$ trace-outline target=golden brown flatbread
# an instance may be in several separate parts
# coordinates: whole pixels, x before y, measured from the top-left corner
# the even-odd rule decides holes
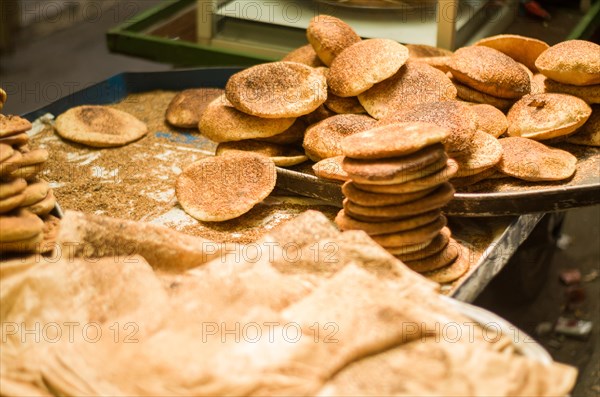
[[[581,40],[569,40],[557,44],[549,48],[537,57],[535,64],[539,71],[550,79],[557,81],[561,83],[582,86],[600,84],[600,45],[589,41]]]
[[[428,175],[402,183],[390,185],[375,185],[354,183],[355,186],[360,189],[368,192],[379,193],[402,194],[420,191],[434,187],[451,179],[456,173],[458,169],[458,164],[452,159],[448,159],[445,167],[438,171]]]
[[[295,62],[304,64],[315,68],[317,67],[326,66],[319,58],[313,48],[311,44],[307,44],[292,51],[285,56],[281,61]]]
[[[314,161],[319,161],[326,158],[342,155],[342,142],[344,138],[372,128],[376,122],[374,119],[367,115],[343,114],[345,115],[336,115],[311,126],[306,130],[303,143],[304,148],[308,157]]]
[[[411,181],[431,174],[445,167],[448,158],[441,144],[428,147],[418,152],[402,157],[398,157],[383,159],[368,160],[356,159],[345,157],[342,164],[345,171],[347,172],[351,179],[360,184],[391,185]]]
[[[563,150],[549,147],[539,142],[530,139],[519,137],[509,137],[498,140],[503,148],[503,157],[496,167],[504,174],[528,181],[554,181],[568,179],[574,174],[576,170],[577,158],[570,153]]]
[[[457,90],[445,73],[425,63],[419,62],[411,62],[403,65],[398,72],[391,77],[375,85],[358,96],[359,101],[369,114],[376,119],[382,119],[395,112],[407,110],[416,105],[433,102],[457,99]]]
[[[251,140],[245,140],[243,141],[229,142],[221,143],[216,147],[216,156],[228,155],[239,152],[250,152],[264,155],[272,160],[276,166],[287,167],[299,164],[309,159],[304,153],[293,147],[266,142],[262,142]]]
[[[171,125],[182,128],[197,128],[202,115],[209,104],[224,93],[224,89],[214,88],[197,88],[193,89],[189,89],[179,92],[170,102],[165,115],[166,119]]]
[[[312,47],[319,58],[325,65],[330,66],[335,58],[345,49],[355,43],[361,40],[360,36],[347,24],[343,21],[335,17],[328,15],[317,15],[311,19],[306,32],[307,38]]]
[[[148,131],[146,124],[130,114],[117,109],[104,106],[90,105],[84,105],[71,108],[64,113],[58,116],[55,123],[55,129],[58,134],[65,139],[89,146],[96,147],[111,147],[122,146],[137,140],[146,135]]]
[[[267,156],[251,153],[243,153],[237,152],[230,155],[205,158],[194,163],[187,167],[177,179],[176,188],[177,199],[185,211],[196,219],[203,221],[217,222],[237,218],[250,210],[269,195],[275,187],[276,179],[276,171],[275,164]]]
[[[441,211],[437,209],[420,214],[392,221],[371,222],[358,220],[353,218],[342,209],[336,216],[335,221],[339,228],[344,231],[349,230],[361,230],[372,236],[380,235],[398,232],[417,228],[435,221],[441,215]]]
[[[537,72],[535,62],[541,53],[550,48],[548,44],[540,40],[534,38],[511,34],[501,34],[482,39],[475,43],[475,45],[493,48],[507,55],[516,61],[523,64],[532,71]]]
[[[347,173],[343,169],[342,163],[344,156],[337,156],[324,159],[315,163],[312,167],[313,171],[315,175],[321,178],[329,179],[339,181],[346,181],[350,179]]]
[[[525,97],[514,104],[507,116],[509,124],[507,135],[514,137],[522,137],[537,140],[545,140],[570,135],[586,123],[592,112],[591,108],[581,99],[567,94],[545,93]]]
[[[226,85],[226,97],[236,109],[247,114],[264,118],[294,118],[311,113],[324,103],[327,97],[327,85],[325,76],[316,69],[306,65],[294,62],[273,62],[253,66],[231,76]]]
[[[418,105],[407,111],[396,114],[379,121],[378,125],[390,124],[400,122],[422,122],[431,123],[449,129],[450,133],[444,141],[445,148],[449,154],[459,153],[467,149],[471,140],[477,129],[476,117],[468,104],[456,101],[442,101]]]
[[[343,154],[348,157],[355,159],[382,159],[409,155],[425,148],[446,140],[450,134],[449,130],[431,123],[415,122],[409,122],[407,123],[392,123],[379,126],[346,138],[342,142],[341,146]]]
[[[332,63],[328,74],[327,81],[329,87],[334,94],[343,97],[350,97],[359,95],[378,83],[394,75],[408,59],[408,49],[394,40],[384,39],[369,39],[354,43],[339,54]]]
[[[497,97],[509,99],[516,99],[530,93],[531,85],[529,75],[516,61],[499,51],[489,47],[481,46],[471,46],[458,49],[453,55],[448,67],[456,80],[478,91]]]
[[[6,115],[0,114],[0,138],[3,138],[22,133],[27,131],[31,129],[32,125],[29,121],[19,116],[13,115]]]
[[[223,142],[272,137],[285,132],[293,125],[296,120],[295,118],[263,118],[250,115],[242,112],[238,110],[222,95],[209,104],[200,120],[199,127],[200,132],[208,138],[216,142]]]

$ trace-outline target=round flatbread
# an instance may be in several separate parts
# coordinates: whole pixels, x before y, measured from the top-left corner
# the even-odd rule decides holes
[[[484,104],[476,104],[471,106],[471,109],[475,115],[477,120],[478,130],[482,131],[496,138],[500,137],[501,135],[505,133],[508,127],[508,121],[505,115],[498,109],[492,105]]]
[[[467,86],[496,97],[511,99],[519,98],[530,93],[530,78],[526,71],[513,59],[499,51],[489,47],[479,46],[470,46],[458,49],[453,55],[448,67],[455,79]]]
[[[302,118],[298,118],[291,126],[283,132],[279,134],[274,135],[270,137],[259,138],[255,138],[256,140],[284,145],[288,144],[292,144],[301,143],[303,140],[305,132],[307,128],[307,124]]]
[[[34,164],[36,165],[31,165],[23,167],[18,168],[9,175],[9,179],[19,178],[23,178],[29,182],[33,180],[43,169],[43,164]]]
[[[382,119],[397,111],[407,110],[418,104],[457,99],[457,90],[445,73],[425,63],[417,62],[411,62],[402,66],[398,72],[391,77],[375,85],[358,96],[359,101],[371,116],[377,119]]]
[[[301,119],[305,121],[308,126],[315,124],[328,118],[336,115],[337,113],[333,112],[323,105],[321,105],[314,111],[307,115],[301,117]]]
[[[409,52],[409,58],[417,58],[415,59],[423,58],[427,58],[444,57],[450,56],[454,53],[449,50],[443,48],[426,45],[420,44],[405,44],[405,46]]]
[[[328,179],[340,181],[345,181],[349,180],[349,176],[343,169],[342,163],[344,156],[337,156],[324,159],[316,163],[312,167],[313,171],[317,177]]]
[[[0,144],[2,144],[19,148],[25,145],[29,142],[29,135],[26,133],[19,133],[14,135],[13,135],[2,138],[0,138]]]
[[[122,146],[135,141],[146,135],[148,131],[146,124],[130,114],[117,109],[104,106],[99,106],[85,105],[72,108],[57,117],[55,124],[56,132],[65,139],[85,145],[95,147],[113,147]]]
[[[44,149],[37,149],[25,152],[24,151],[22,157],[19,162],[19,166],[22,167],[30,166],[40,164],[46,162],[49,158],[49,152]]]
[[[346,138],[341,143],[342,153],[349,158],[358,159],[382,159],[409,155],[419,151],[426,147],[434,145],[447,139],[450,133],[448,129],[436,125],[431,123],[415,122],[409,122],[407,123],[392,123],[379,126]]]
[[[43,235],[44,234],[40,233],[33,237],[26,239],[18,241],[12,242],[0,242],[0,252],[26,253],[36,252],[43,240]]]
[[[588,120],[582,128],[576,133],[568,137],[567,142],[582,145],[593,146],[600,147],[600,105],[595,105],[591,107],[593,108],[592,114]]]
[[[350,216],[342,209],[336,216],[335,221],[341,231],[350,230],[362,230],[371,236],[381,235],[414,229],[433,222],[440,217],[441,211],[436,209],[428,212],[409,217],[387,222],[366,222],[355,219]]]
[[[236,109],[247,114],[264,118],[294,118],[311,113],[324,103],[327,97],[327,85],[325,75],[316,69],[306,65],[294,62],[273,62],[254,66],[234,74],[228,81],[225,89],[227,98]]]
[[[21,117],[13,115],[4,115],[0,114],[0,138],[3,138],[29,131],[32,127],[31,123],[27,120]]]
[[[569,40],[557,44],[549,48],[538,57],[535,63],[538,70],[543,74],[551,79],[561,83],[582,86],[600,84],[600,45],[589,41],[581,40]]]
[[[0,215],[0,242],[12,242],[24,240],[34,237],[41,233],[44,225],[42,220],[37,216],[25,210],[21,209],[13,213]]]
[[[176,195],[179,202],[185,211],[193,217],[201,221],[208,221],[213,222],[230,220],[238,217],[249,211],[269,195],[275,187],[277,175],[275,165],[270,159],[262,155],[251,153],[236,153],[231,155],[205,158],[190,165],[179,175],[176,185]]]
[[[14,154],[14,150],[11,146],[4,144],[0,143],[0,163],[4,162],[4,161],[9,159]]]
[[[503,157],[496,167],[504,174],[520,179],[528,181],[556,181],[570,178],[576,171],[577,158],[571,154],[563,150],[548,147],[541,143],[530,139],[518,137],[509,137],[498,140],[503,148]]]
[[[316,68],[317,67],[326,66],[320,59],[317,55],[313,48],[311,44],[307,44],[292,51],[285,56],[281,61],[294,62],[304,64],[308,66]]]
[[[330,110],[338,114],[362,114],[367,113],[365,109],[361,104],[358,99],[358,97],[340,97],[330,92],[329,91],[328,97],[324,105]]]
[[[542,84],[543,92],[568,94],[580,98],[589,104],[600,104],[600,84],[581,86],[559,83],[540,74],[541,77],[536,77],[537,84]]]
[[[0,200],[5,199],[12,196],[20,193],[24,191],[27,187],[27,181],[21,178],[17,178],[9,181],[3,182],[5,181],[0,181]]]
[[[440,252],[447,246],[450,240],[451,236],[451,230],[447,227],[443,227],[440,231],[432,241],[423,249],[412,253],[400,254],[395,256],[402,261],[407,261],[422,260]]]
[[[487,179],[491,179],[491,177],[496,175],[499,172],[494,168],[489,168],[482,171],[476,172],[474,171],[466,176],[458,178],[452,178],[451,183],[452,181],[452,186],[457,187],[463,187],[470,186]]]
[[[507,135],[514,137],[522,137],[537,140],[546,140],[571,134],[584,125],[593,110],[581,99],[567,94],[544,93],[525,97],[514,104],[507,116],[509,124]]]
[[[443,101],[418,105],[408,111],[399,113],[379,121],[377,125],[382,125],[391,124],[399,122],[420,122],[431,123],[449,130],[450,134],[443,142],[448,153],[452,154],[461,152],[467,149],[477,129],[476,118],[469,105],[456,101]]]
[[[56,204],[56,200],[52,190],[49,190],[45,198],[37,203],[31,205],[23,208],[28,210],[32,213],[40,216],[49,214],[54,208]]]
[[[422,273],[433,271],[442,268],[451,264],[461,255],[462,251],[461,247],[454,239],[450,238],[450,240],[446,246],[440,251],[426,258],[407,261],[403,261],[408,267],[417,272]]]
[[[0,215],[11,211],[16,208],[20,207],[26,196],[22,193],[20,193],[0,200]]]
[[[451,77],[451,80],[457,89],[457,97],[464,101],[481,104],[487,104],[495,107],[502,111],[506,111],[514,104],[515,100],[496,97],[476,90],[461,83],[457,80]]]
[[[11,157],[0,163],[0,177],[5,177],[9,175],[20,167],[20,162],[23,156],[22,153],[18,151],[14,151]]]
[[[210,103],[224,93],[224,89],[214,88],[199,88],[195,89],[188,89],[180,92],[172,99],[168,107],[165,115],[166,119],[171,125],[182,128],[197,128],[201,117],[209,103]]]
[[[412,202],[399,205],[376,207],[367,207],[358,205],[346,199],[343,202],[344,209],[348,215],[359,220],[366,220],[370,217],[375,220],[380,219],[397,219],[427,212],[444,207],[454,197],[454,189],[450,183],[444,183],[430,194],[419,200]]]
[[[475,45],[489,47],[502,52],[516,61],[523,64],[532,71],[537,72],[537,68],[535,66],[535,62],[539,55],[549,48],[548,44],[540,40],[529,37],[511,34],[501,34],[482,39],[475,43]]]
[[[367,160],[358,160],[347,157],[344,158],[342,165],[352,180],[360,184],[365,184],[388,185],[402,183],[429,175],[445,167],[448,158],[441,145],[434,145],[407,156],[387,159]]]
[[[413,245],[431,241],[439,234],[441,229],[446,226],[447,222],[446,216],[440,215],[437,219],[430,223],[418,227],[414,229],[387,234],[371,236],[372,239],[383,247],[399,247],[407,245]]]
[[[394,255],[398,255],[411,253],[420,251],[426,248],[433,241],[429,241],[423,243],[411,245],[407,245],[399,247],[388,247],[384,248],[391,254]]]
[[[458,257],[449,265],[433,271],[424,273],[422,275],[430,280],[441,284],[453,282],[461,277],[469,271],[470,267],[469,253],[467,249],[461,246],[461,251]]]
[[[545,83],[547,79],[544,75],[540,73],[536,73],[533,78],[531,82],[531,90],[530,94],[532,95],[544,93],[546,92]]]
[[[303,153],[292,147],[272,143],[249,140],[242,141],[221,143],[217,146],[215,155],[219,156],[242,152],[251,152],[264,155],[272,160],[276,166],[287,167],[299,164],[308,160],[308,157]]]
[[[475,135],[469,150],[462,154],[454,157],[459,166],[456,176],[458,178],[470,176],[477,174],[487,169],[494,167],[500,160],[502,156],[502,146],[495,137],[481,131],[477,131]]]
[[[333,61],[344,49],[361,40],[360,36],[347,24],[341,20],[332,16],[326,15],[318,15],[312,18],[307,28],[306,35],[309,42],[320,59],[327,66],[331,65]]]
[[[359,95],[378,83],[394,75],[408,59],[408,49],[394,40],[386,39],[369,39],[355,43],[341,52],[332,63],[328,75],[327,81],[332,92],[336,95],[343,97],[350,97]]]
[[[24,200],[20,205],[24,207],[32,205],[37,203],[41,201],[46,198],[49,192],[50,187],[48,182],[44,181],[38,181],[31,184],[26,187],[23,192],[25,196]]]
[[[308,157],[314,161],[319,161],[326,158],[342,155],[342,140],[347,137],[369,129],[375,125],[376,121],[368,115],[359,115],[347,114],[345,115],[336,115],[311,126],[306,130],[303,143],[304,148]]]
[[[448,159],[445,167],[438,171],[424,177],[397,184],[387,185],[377,185],[353,183],[356,187],[364,191],[376,193],[402,194],[425,190],[439,185],[453,178],[458,169],[458,164],[452,159]]]
[[[490,179],[498,174],[498,171],[494,168],[489,168],[482,171],[478,172],[473,171],[472,173],[467,176],[461,177],[456,177],[451,180],[451,182],[455,188],[469,186],[477,183],[483,180]]]
[[[351,201],[357,204],[365,206],[376,206],[397,205],[413,201],[422,198],[434,190],[434,187],[415,192],[399,194],[373,193],[361,190],[355,186],[354,182],[348,180],[342,187],[342,193]]]
[[[451,59],[451,56],[439,56],[441,57],[419,58],[409,58],[406,63],[424,63],[446,74],[449,70],[448,65]]]
[[[199,127],[200,132],[208,138],[216,142],[224,142],[271,137],[283,133],[293,125],[296,119],[294,118],[275,118],[267,119],[249,115],[238,110],[222,95],[209,104],[200,120]]]

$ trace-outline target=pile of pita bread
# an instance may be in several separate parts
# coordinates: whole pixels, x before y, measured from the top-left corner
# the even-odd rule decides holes
[[[340,232],[322,213],[309,211],[275,229],[256,243],[244,246],[218,244],[158,226],[67,211],[57,237],[58,246],[54,256],[21,258],[0,264],[0,285],[2,334],[0,349],[0,394],[6,396],[56,395],[67,396],[99,395],[122,396],[309,395],[423,395],[566,396],[575,384],[576,369],[555,363],[545,365],[518,354],[509,335],[491,335],[467,318],[451,309],[438,296],[437,285],[411,271],[361,231]]]

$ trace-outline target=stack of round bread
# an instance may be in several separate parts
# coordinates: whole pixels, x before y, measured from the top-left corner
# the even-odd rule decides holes
[[[350,179],[341,187],[345,197],[342,209],[335,220],[341,230],[360,229],[414,270],[441,282],[450,282],[462,276],[468,269],[466,260],[457,260],[461,253],[460,247],[450,236],[450,231],[446,226],[447,221],[440,211],[453,197],[454,189],[448,181],[458,166],[446,153],[442,143],[450,134],[449,130],[429,123],[413,122],[386,124],[345,138],[342,142],[343,159],[342,166]]]
[[[281,61],[254,66],[232,76],[223,94],[208,105],[199,123],[200,132],[218,143],[217,156],[247,151],[265,155],[281,166],[293,165],[307,158],[315,162],[313,169],[317,176],[344,182],[343,191],[347,198],[338,217],[339,227],[363,229],[418,271],[427,272],[435,280],[452,280],[466,269],[464,261],[453,261],[448,244],[450,236],[439,209],[453,196],[452,186],[467,186],[488,178],[513,177],[528,181],[552,181],[568,179],[575,173],[577,160],[570,153],[535,142],[569,135],[569,141],[577,144],[599,145],[598,117],[591,116],[590,105],[598,96],[598,47],[591,43],[571,43],[566,50],[560,46],[550,47],[540,40],[514,35],[493,36],[453,52],[424,45],[403,45],[388,39],[361,39],[349,25],[332,16],[320,15],[312,19],[307,30],[308,44],[291,52]],[[548,82],[573,85],[557,94],[539,85],[540,76]],[[299,142],[306,157],[297,151]]]
[[[510,125],[508,131],[509,136],[524,137],[540,141],[571,136],[568,141],[582,145],[597,146],[600,139],[600,130],[591,125],[585,125],[592,113],[591,104],[600,104],[600,45],[588,41],[578,40],[569,40],[545,49],[535,60],[535,67],[540,73],[533,78],[537,85],[536,94],[522,99],[511,108],[508,114]]]
[[[452,56],[448,66],[454,83],[457,89],[457,94],[460,99],[471,102],[489,104],[506,111],[515,101],[531,92],[531,79],[527,68],[507,55],[493,48],[485,46],[471,46],[458,49]]]
[[[7,116],[0,114],[0,253],[14,252],[18,253],[29,252],[42,252],[52,249],[51,245],[42,243],[49,240],[51,232],[56,224],[57,219],[49,215],[56,203],[54,196],[47,182],[37,177],[44,163],[48,158],[48,152],[43,149],[32,150],[28,146],[29,138],[27,131],[31,129],[29,121],[17,116]]]
[[[291,166],[306,161],[307,157],[298,151],[297,144],[303,140],[306,123],[302,117],[315,112],[323,105],[327,97],[327,88],[326,79],[322,70],[298,62],[282,61],[254,66],[232,76],[226,86],[225,93],[214,100],[208,105],[202,115],[198,126],[201,133],[210,139],[221,144],[217,149],[217,155],[233,150],[240,151],[258,152],[273,158],[278,166]],[[229,142],[237,142],[234,146]]]

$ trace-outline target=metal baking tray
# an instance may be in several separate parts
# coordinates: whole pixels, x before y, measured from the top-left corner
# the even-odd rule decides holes
[[[587,174],[576,181],[571,181],[564,184],[550,184],[546,186],[533,188],[521,187],[511,192],[508,186],[505,191],[464,193],[460,191],[455,194],[454,198],[443,210],[447,215],[456,216],[479,217],[519,215],[535,213],[545,213],[593,205],[600,203],[600,168],[586,170]],[[295,170],[278,169],[278,186],[286,189],[295,193],[321,199],[330,202],[338,207],[342,206],[343,195],[341,191],[341,184],[336,182],[323,180],[310,173]],[[600,165],[600,149],[588,148],[587,152],[593,152]],[[502,183],[491,181],[496,184]]]
[[[542,218],[541,213],[514,217],[499,217],[483,220],[475,218],[451,218],[452,227],[456,239],[471,247],[472,263],[471,270],[458,280],[444,287],[444,293],[466,302],[473,301],[489,282],[504,266]],[[205,68],[207,69],[185,70],[164,72],[122,73],[65,97],[42,108],[24,115],[30,122],[49,114],[57,115],[74,106],[85,104],[111,104],[119,102],[131,94],[159,90],[177,91],[192,87],[223,87],[231,75],[242,68]],[[328,203],[341,203],[341,194],[340,185],[320,179],[309,173],[311,167],[307,164],[297,170],[278,169],[278,185],[279,189],[298,193],[306,197],[324,198]],[[208,154],[215,144],[194,133],[194,145]],[[60,217],[60,210],[58,206],[56,214]]]

